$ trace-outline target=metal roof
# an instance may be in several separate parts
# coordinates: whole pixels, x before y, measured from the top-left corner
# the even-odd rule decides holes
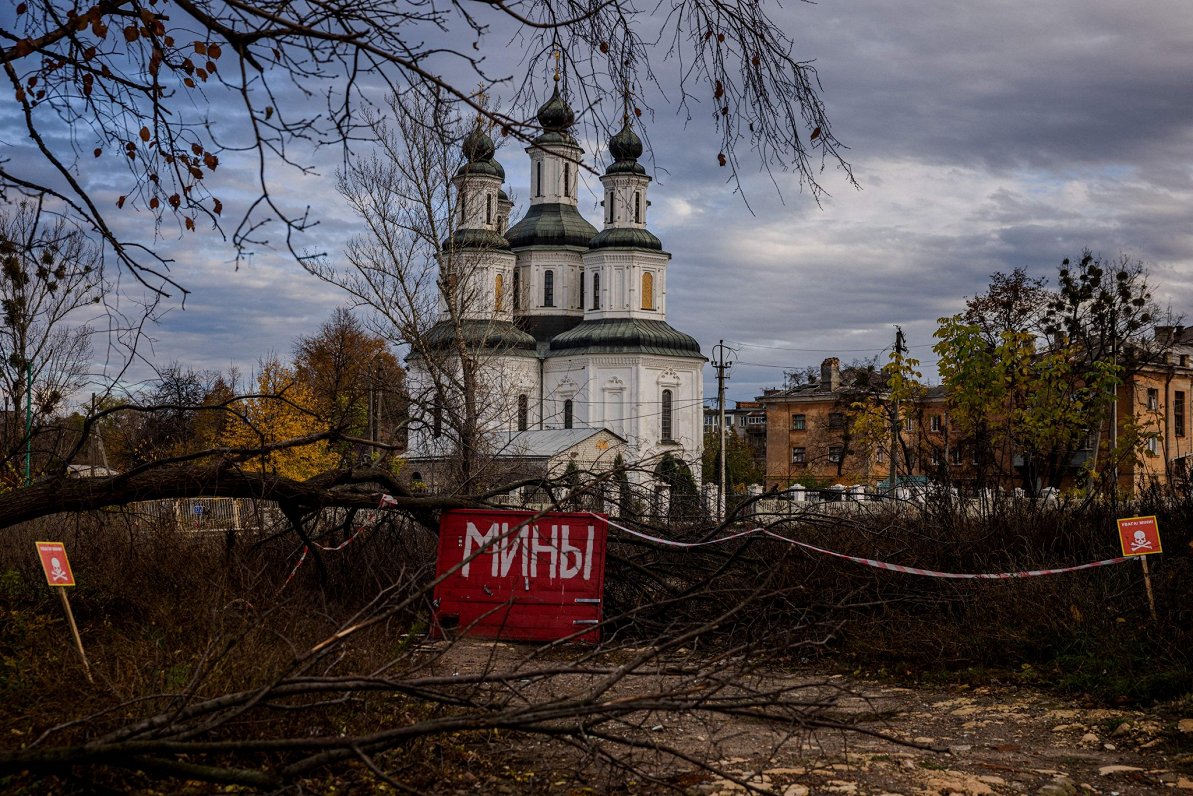
[[[549,356],[567,356],[594,353],[648,353],[662,355],[704,359],[699,344],[694,338],[675,329],[664,321],[635,318],[617,318],[584,321],[572,329],[557,336],[551,342]]]

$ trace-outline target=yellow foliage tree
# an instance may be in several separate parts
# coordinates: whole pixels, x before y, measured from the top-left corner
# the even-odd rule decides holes
[[[245,398],[234,405],[239,418],[228,423],[222,433],[223,444],[229,447],[246,448],[275,444],[320,433],[324,428],[313,408],[316,402],[309,385],[299,382],[293,369],[282,364],[275,356],[261,363],[257,395]],[[290,478],[304,480],[335,467],[338,457],[325,440],[269,452],[248,461],[268,472]]]

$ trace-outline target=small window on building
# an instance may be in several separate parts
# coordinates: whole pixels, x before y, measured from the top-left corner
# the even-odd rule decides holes
[[[593,293],[592,298],[592,304],[591,309],[596,310],[600,309],[600,273],[594,273],[592,277],[592,289]]]
[[[958,448],[950,448],[949,455],[950,464],[954,466],[960,466],[963,460],[962,451]]]
[[[654,310],[654,282],[653,273],[648,271],[643,273],[641,282],[642,298],[641,307],[645,310]]]
[[[845,428],[845,415],[842,413],[835,412],[829,414],[828,423],[829,429],[838,430]]]
[[[930,453],[930,459],[932,466],[939,467],[944,464],[944,457],[941,451],[933,448]]]
[[[752,414],[747,417],[747,424],[755,426],[760,425],[766,425],[766,416],[763,414]]]
[[[1158,455],[1159,451],[1158,436],[1153,434],[1146,439],[1146,448],[1149,455]]]
[[[513,273],[512,285],[513,301],[513,307],[515,311],[521,310],[521,283],[519,270],[515,269]]]
[[[527,431],[529,424],[529,410],[528,395],[522,394],[517,397],[517,425],[518,431]]]
[[[1186,395],[1185,391],[1174,391],[1173,418],[1173,425],[1175,437],[1184,437],[1186,434]]]
[[[563,421],[565,430],[573,428],[573,402],[570,398],[564,401],[563,410]]]
[[[465,226],[467,222],[466,193],[461,192],[459,198],[459,222],[461,227]]]
[[[717,425],[717,415],[713,414],[704,414],[704,423],[706,427],[710,427],[715,428]]]
[[[610,225],[613,221],[613,196],[611,192],[606,192],[604,203],[605,211],[606,223]]]
[[[802,447],[793,447],[791,460],[793,464],[800,464],[798,465],[806,464],[806,448]]]
[[[496,312],[504,312],[504,278],[503,274],[499,273],[495,277],[495,308]]]
[[[734,423],[734,419],[733,415],[726,415],[725,420],[725,424],[727,428],[733,427]]]
[[[806,414],[794,414],[792,417],[792,421],[791,426],[792,430],[796,430],[801,431],[806,430]]]
[[[586,289],[586,277],[582,269],[579,273],[579,298],[578,309],[583,310],[585,305]]]
[[[542,186],[543,184],[542,176],[543,164],[541,160],[536,162],[535,175],[535,183],[536,185],[535,196],[543,196]]]
[[[661,411],[660,415],[661,421],[661,439],[669,442],[672,438],[672,392],[670,389],[663,389],[661,399]]]
[[[943,420],[941,415],[933,415],[930,419],[930,430],[935,433],[941,433],[943,426]]]
[[[571,171],[569,163],[565,163],[563,170],[563,194],[566,198],[571,196]]]
[[[1188,367],[1189,359],[1187,354],[1179,354],[1178,357],[1178,363],[1180,367]]]
[[[1151,411],[1156,411],[1158,408],[1159,393],[1157,388],[1147,388],[1147,409]]]
[[[828,460],[833,463],[838,463],[842,461],[843,457],[844,449],[842,445],[830,445],[828,451]]]
[[[908,417],[903,420],[904,431],[910,432],[914,430],[914,423],[912,417]]]
[[[493,198],[492,194],[486,194],[486,224],[492,225],[493,221]]]
[[[886,459],[886,453],[884,449],[880,447],[876,449],[875,460],[877,464],[884,464]]]
[[[634,219],[635,223],[642,223],[641,200],[641,192],[635,192],[634,199]]]
[[[552,270],[548,270],[544,272],[544,281],[543,304],[546,307],[554,307],[554,275]]]

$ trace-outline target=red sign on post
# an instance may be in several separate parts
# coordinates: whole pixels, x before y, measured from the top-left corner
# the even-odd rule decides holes
[[[457,632],[482,637],[532,641],[548,641],[573,636],[580,641],[597,642],[602,612],[604,568],[607,536],[607,516],[587,513],[553,513],[539,516],[527,511],[456,510],[444,513],[440,523],[437,574],[451,573],[436,586],[433,633]]]
[[[49,585],[54,586],[76,586],[75,582],[64,547],[63,543],[57,542],[37,541],[35,543],[41,564]]]
[[[1162,552],[1157,520],[1155,516],[1118,519],[1117,522],[1121,545],[1124,556],[1139,556]]]

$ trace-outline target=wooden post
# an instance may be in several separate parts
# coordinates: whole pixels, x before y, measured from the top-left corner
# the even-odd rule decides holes
[[[1139,557],[1141,562],[1149,608],[1151,620],[1154,622],[1158,622],[1158,617],[1148,563],[1148,558],[1145,554]]]
[[[89,665],[75,620],[69,602],[66,592],[66,587],[55,587],[59,593],[69,624],[75,643],[81,658],[86,678],[89,684],[95,685],[91,674]]]

